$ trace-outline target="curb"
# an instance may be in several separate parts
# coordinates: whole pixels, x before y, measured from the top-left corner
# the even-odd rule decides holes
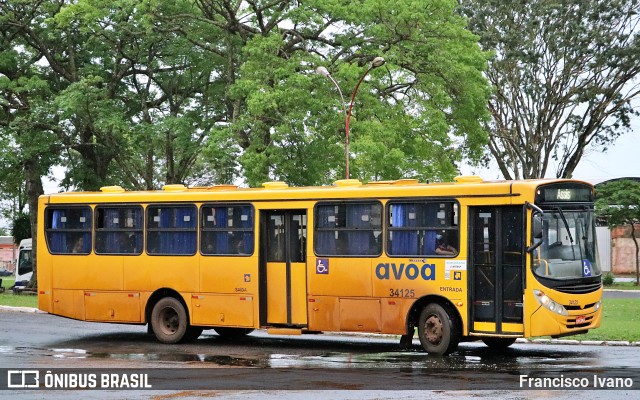
[[[42,311],[36,308],[28,307],[16,307],[12,306],[0,305],[0,311],[18,312],[25,313],[32,313],[47,314],[47,312]]]
[[[640,347],[640,341],[636,342],[622,341],[594,340],[584,340],[552,339],[534,339],[518,338],[515,343],[528,344],[539,344],[562,345],[579,345],[602,346],[602,345],[609,346],[633,346]]]
[[[614,289],[606,288],[608,289],[603,289],[603,292],[622,292],[633,293],[637,293],[639,296],[640,294],[640,290],[636,290],[620,289]]]

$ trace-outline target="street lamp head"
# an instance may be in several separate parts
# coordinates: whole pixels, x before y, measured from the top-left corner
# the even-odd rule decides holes
[[[376,68],[381,66],[385,64],[385,59],[382,57],[377,57],[373,59],[371,66],[371,68]]]
[[[331,75],[329,71],[323,66],[319,66],[318,68],[317,66],[316,72],[317,74],[322,75],[326,77],[328,77]]]

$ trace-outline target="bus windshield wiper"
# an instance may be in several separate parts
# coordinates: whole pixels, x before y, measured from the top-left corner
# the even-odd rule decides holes
[[[556,209],[559,213],[567,231],[568,236],[572,245],[574,244],[574,241],[566,218],[561,208],[559,207],[555,207],[555,211]]]

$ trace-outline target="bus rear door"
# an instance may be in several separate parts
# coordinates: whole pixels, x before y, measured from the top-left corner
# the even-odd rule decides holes
[[[275,210],[263,212],[261,220],[261,282],[260,294],[261,326],[272,326],[303,327],[307,325],[307,300],[306,254],[307,218],[306,210]]]

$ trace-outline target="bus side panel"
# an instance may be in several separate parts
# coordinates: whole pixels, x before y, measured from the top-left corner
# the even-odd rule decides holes
[[[338,331],[340,326],[340,311],[338,298],[330,296],[309,296],[308,305],[308,311],[309,319],[308,328],[312,331]]]
[[[309,257],[308,262],[308,293],[317,296],[372,297],[371,277],[372,265],[377,264],[377,259],[363,258],[337,258]],[[318,263],[318,258],[322,260],[323,265],[326,264],[326,270],[319,271],[316,267]]]
[[[406,330],[406,316],[413,303],[413,299],[402,300],[398,299],[347,299],[328,296],[310,296],[308,304],[309,322],[309,331],[366,331],[396,334],[403,334]]]
[[[41,196],[39,200],[38,211],[37,242],[39,244],[37,247],[37,269],[38,291],[38,308],[43,311],[53,313],[52,292],[52,274],[51,265],[52,261],[46,245],[44,233],[44,215],[45,205],[48,200],[48,196]]]
[[[345,299],[343,298],[339,300],[340,306],[340,331],[381,332],[381,299]]]
[[[140,307],[140,294],[136,292],[104,292],[84,291],[84,301],[86,316],[86,320],[110,322],[141,322]]]
[[[136,257],[124,257],[124,290],[153,292],[161,288],[170,288],[182,293],[189,292],[198,292],[198,278],[199,262],[196,256],[149,256],[144,254]]]
[[[213,326],[254,327],[254,302],[255,296],[249,295],[224,295],[208,294],[195,294],[191,296],[192,313],[191,322],[196,325]]]
[[[121,290],[123,285],[122,278],[122,257],[108,257],[92,255],[52,255],[53,289],[80,289],[103,290]]]
[[[85,319],[84,300],[84,291],[80,290],[75,290],[53,289],[53,313],[57,315],[64,316],[75,319],[83,320]]]
[[[406,321],[407,315],[415,299],[390,299],[381,299],[381,313],[382,333],[391,334],[399,334],[401,335],[406,333]]]
[[[256,295],[258,290],[258,259],[257,255],[249,257],[200,256],[200,285],[199,292],[208,293],[239,293]]]
[[[43,311],[51,313],[53,312],[52,281],[52,270],[51,265],[52,261],[44,242],[39,242],[43,245],[38,246],[38,259],[37,270],[38,292],[38,308]]]

